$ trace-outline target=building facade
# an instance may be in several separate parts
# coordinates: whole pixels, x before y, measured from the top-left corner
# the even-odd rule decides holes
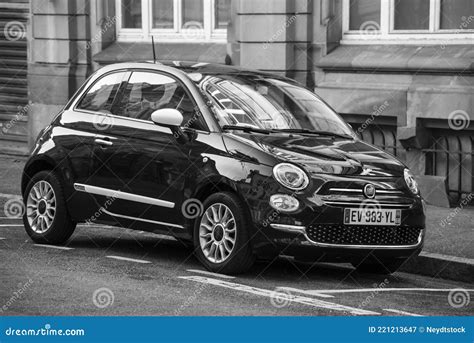
[[[474,2],[472,0],[36,0],[29,4],[29,19],[25,39],[28,52],[28,102],[21,121],[23,129],[16,134],[19,143],[29,141],[29,147],[41,128],[47,124],[86,78],[100,66],[121,61],[152,60],[151,38],[154,37],[157,59],[186,60],[240,65],[248,68],[262,69],[291,77],[310,87],[338,111],[366,141],[382,147],[402,159],[420,178],[425,191],[436,194],[433,202],[457,201],[473,191],[473,137],[474,135]],[[19,126],[8,122],[8,130],[4,130],[2,148],[14,145],[10,141]],[[19,116],[12,113],[0,117],[5,129],[5,122]],[[28,145],[12,150],[27,152]],[[10,0],[10,9],[16,1]]]

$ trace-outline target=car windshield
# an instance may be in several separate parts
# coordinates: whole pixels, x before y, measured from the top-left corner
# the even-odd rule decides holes
[[[353,136],[352,130],[331,108],[312,92],[303,87],[280,79],[246,74],[247,75],[207,76],[201,83],[201,87],[214,105],[217,118],[221,127],[230,126],[234,127],[239,126],[249,127],[267,130],[279,130],[293,132],[300,131],[306,133],[316,132],[346,136]]]

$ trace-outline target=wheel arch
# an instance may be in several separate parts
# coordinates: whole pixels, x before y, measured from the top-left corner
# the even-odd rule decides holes
[[[21,194],[24,194],[26,188],[28,184],[34,175],[41,171],[46,170],[54,170],[56,167],[55,163],[51,159],[46,156],[42,156],[42,157],[29,161],[25,167],[22,174],[21,187]]]
[[[233,194],[237,196],[244,206],[249,216],[250,216],[250,210],[247,204],[242,196],[239,191],[236,185],[229,180],[223,179],[214,180],[209,180],[198,188],[194,194],[192,198],[199,200],[202,204],[210,195],[221,192],[228,192]],[[193,233],[194,221],[196,219],[189,219],[187,225],[189,235],[192,237]]]
[[[242,201],[242,198],[238,192],[236,186],[221,180],[220,181],[214,182],[210,181],[200,187],[197,191],[194,197],[202,202],[211,195],[215,193],[222,192],[230,192],[236,194]]]

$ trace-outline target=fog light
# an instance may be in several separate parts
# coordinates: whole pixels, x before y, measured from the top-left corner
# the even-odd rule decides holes
[[[270,202],[271,207],[278,211],[283,212],[292,212],[296,211],[299,207],[299,201],[294,197],[289,195],[281,194],[275,194],[270,197]]]

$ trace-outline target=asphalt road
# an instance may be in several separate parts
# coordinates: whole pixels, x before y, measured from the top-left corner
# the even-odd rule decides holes
[[[357,274],[349,265],[295,263],[292,259],[282,257],[273,261],[257,263],[249,273],[235,277],[207,273],[193,256],[191,251],[172,238],[118,228],[99,226],[79,226],[66,248],[56,248],[34,244],[26,234],[20,220],[2,218],[0,222],[0,315],[291,315],[474,315],[474,285],[402,273],[386,276]]]

